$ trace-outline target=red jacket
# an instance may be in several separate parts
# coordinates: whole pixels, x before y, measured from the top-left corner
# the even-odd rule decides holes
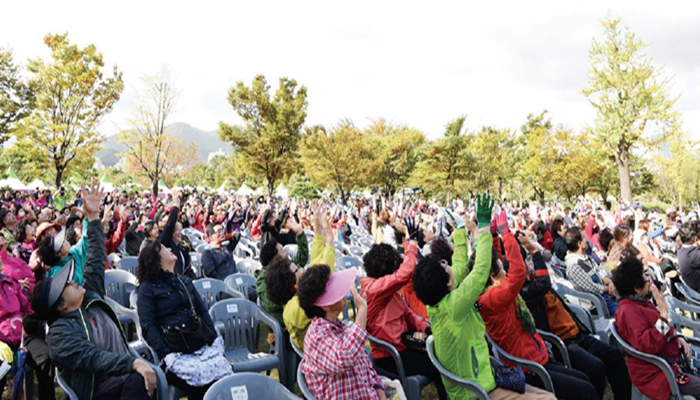
[[[400,352],[407,349],[401,339],[402,333],[419,331],[424,332],[429,325],[427,321],[422,319],[411,310],[399,292],[411,279],[417,262],[418,248],[408,243],[405,248],[404,260],[399,269],[392,274],[384,276],[378,279],[367,277],[361,279],[361,294],[366,298],[368,306],[367,319],[367,329],[370,334],[393,345]],[[376,359],[390,357],[389,353],[384,350],[372,347],[372,356]]]
[[[106,254],[109,255],[117,251],[121,243],[124,239],[126,228],[126,221],[124,219],[120,219],[117,228],[111,237],[105,242],[106,250]],[[105,266],[106,271],[107,270],[111,269],[108,259]]]
[[[552,237],[551,233],[549,231],[545,231],[543,241],[539,242],[546,250],[551,251],[554,240]]]
[[[674,334],[675,329],[671,328],[665,336],[654,327],[659,317],[659,311],[651,302],[626,299],[622,299],[619,303],[615,316],[618,331],[621,337],[629,344],[636,349],[646,353],[663,356],[672,360],[677,360],[679,355],[678,338],[673,336],[670,340],[666,340]],[[641,393],[653,399],[668,399],[671,394],[670,386],[665,376],[661,370],[651,364],[628,355],[627,365],[632,383]]]
[[[502,348],[511,355],[536,362],[542,365],[547,364],[548,360],[547,348],[539,334],[530,334],[525,331],[516,315],[516,299],[524,283],[526,275],[526,267],[521,255],[518,243],[512,233],[508,232],[504,237],[503,241],[507,259],[510,266],[508,276],[498,285],[494,286],[480,296],[477,303],[481,306],[480,313],[484,321],[488,334]]]

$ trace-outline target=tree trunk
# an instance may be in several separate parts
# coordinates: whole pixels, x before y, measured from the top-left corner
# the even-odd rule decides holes
[[[275,182],[270,179],[268,179],[268,185],[267,183],[268,189],[268,197],[273,198],[274,194],[274,184]]]
[[[152,179],[152,194],[156,199],[158,196],[158,191],[159,189],[158,180],[156,177],[153,181]]]
[[[621,195],[622,199],[632,205],[632,194],[630,176],[630,161],[627,152],[621,154],[617,162],[620,183],[620,187]]]
[[[56,169],[56,173],[55,184],[57,189],[60,189],[62,181],[63,169],[58,168]]]

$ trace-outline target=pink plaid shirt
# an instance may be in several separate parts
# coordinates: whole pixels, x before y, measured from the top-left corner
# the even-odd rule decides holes
[[[304,359],[301,367],[309,388],[317,398],[324,400],[373,400],[378,399],[376,388],[384,388],[381,380],[374,369],[370,359],[363,349],[364,344],[368,336],[367,331],[356,324],[347,325],[341,320],[332,323],[324,318],[315,317],[311,323],[304,341]]]

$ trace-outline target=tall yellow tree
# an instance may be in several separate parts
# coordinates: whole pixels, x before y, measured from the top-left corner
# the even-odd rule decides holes
[[[370,181],[371,175],[377,171],[378,160],[375,155],[373,144],[374,140],[366,135],[349,121],[342,121],[328,132],[323,126],[307,128],[301,144],[301,158],[306,174],[316,186],[332,186],[344,201],[353,189]]]
[[[49,34],[43,40],[51,51],[51,60],[47,62],[40,59],[31,60],[27,70],[32,74],[28,84],[35,92],[34,107],[30,115],[21,121],[15,132],[16,146],[32,158],[48,159],[55,184],[59,188],[67,172],[89,169],[95,161],[93,155],[104,138],[97,130],[104,116],[109,113],[118,100],[123,89],[122,73],[114,65],[111,78],[103,75],[104,63],[102,55],[92,44],[83,48],[70,44],[67,34]]]

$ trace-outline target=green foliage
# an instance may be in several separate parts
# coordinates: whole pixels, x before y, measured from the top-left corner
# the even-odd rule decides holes
[[[677,114],[671,110],[677,99],[671,98],[668,92],[670,80],[664,76],[663,69],[652,65],[651,60],[643,51],[648,46],[643,42],[628,28],[620,28],[620,19],[608,18],[603,22],[604,34],[604,41],[594,40],[589,55],[592,64],[589,74],[589,85],[583,89],[583,93],[597,111],[595,125],[592,130],[610,158],[618,168],[622,199],[632,202],[632,189],[630,179],[630,168],[633,149],[642,146],[650,146],[663,140],[667,126],[671,125]],[[655,132],[653,138],[648,134],[650,129]]]
[[[422,154],[421,152],[426,141],[425,135],[420,131],[401,124],[392,124],[383,119],[378,119],[365,129],[365,142],[372,146],[376,155],[378,173],[372,172],[373,179],[367,181],[383,188],[385,193],[392,195],[400,188],[406,185]]]
[[[271,89],[264,76],[260,75],[253,80],[251,87],[247,87],[243,82],[239,82],[229,90],[228,101],[245,122],[245,127],[238,127],[220,122],[219,135],[221,140],[231,142],[241,159],[240,165],[246,172],[260,177],[266,180],[268,193],[271,197],[278,181],[295,172],[302,126],[306,118],[308,105],[306,88],[302,86],[297,89],[297,83],[294,79],[280,78],[278,88],[273,99],[269,93]]]
[[[290,192],[290,196],[296,197],[300,197],[309,199],[313,199],[320,198],[319,194],[315,187],[308,181],[298,181],[292,186],[292,190]]]
[[[91,167],[94,162],[93,155],[104,138],[97,130],[102,119],[110,111],[118,100],[123,89],[122,74],[114,67],[112,77],[106,78],[103,75],[104,64],[102,54],[97,51],[94,45],[88,45],[82,49],[69,43],[67,34],[49,35],[44,38],[45,43],[51,50],[51,62],[46,62],[40,59],[31,60],[27,68],[32,75],[28,84],[36,91],[35,106],[30,115],[21,121],[15,133],[17,140],[15,145],[32,158],[40,157],[48,160],[55,173],[55,185],[60,186],[64,175],[83,171]]]
[[[323,127],[308,128],[301,144],[301,159],[307,175],[316,186],[332,186],[342,199],[346,199],[354,188],[370,180],[372,175],[377,169],[374,148],[372,139],[365,135],[349,121],[342,121],[329,132]]]
[[[698,200],[698,188],[700,184],[700,171],[698,167],[697,144],[689,139],[687,133],[683,131],[681,125],[677,122],[666,137],[666,141],[657,147],[652,161],[656,172],[655,177],[658,184],[658,195],[661,200],[670,202],[675,206],[682,208],[686,202]]]
[[[34,93],[26,83],[21,79],[18,66],[14,63],[11,51],[12,50],[0,47],[0,146],[6,142],[18,122],[29,114],[33,105]]]
[[[471,149],[473,161],[475,166],[471,172],[471,178],[473,190],[480,191],[491,189],[495,184],[500,198],[506,182],[514,176],[516,170],[514,162],[515,160],[516,140],[514,134],[510,130],[504,129],[497,129],[490,127],[484,127],[472,138]]]

